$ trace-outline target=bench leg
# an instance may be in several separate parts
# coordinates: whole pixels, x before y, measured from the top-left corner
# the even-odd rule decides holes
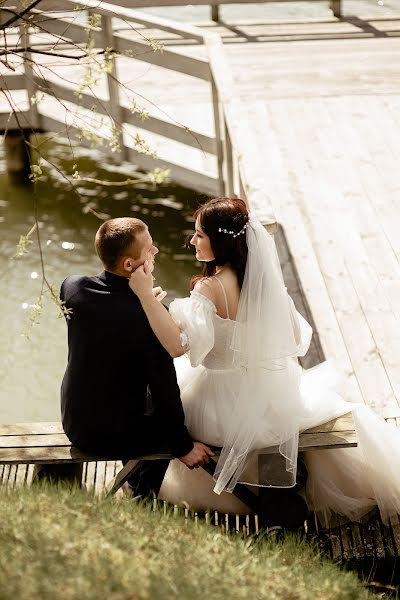
[[[108,497],[115,494],[130,477],[140,468],[142,461],[139,459],[134,459],[129,461],[128,461],[115,477],[113,484],[109,491],[107,492],[106,497]]]

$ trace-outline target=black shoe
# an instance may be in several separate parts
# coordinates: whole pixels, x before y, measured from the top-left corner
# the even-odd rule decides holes
[[[308,508],[304,499],[292,489],[262,488],[259,498],[259,523],[260,527],[264,527],[280,526],[291,531],[299,530],[303,527],[308,515]]]

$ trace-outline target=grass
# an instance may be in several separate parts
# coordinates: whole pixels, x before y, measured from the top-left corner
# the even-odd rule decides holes
[[[149,506],[138,505],[129,498],[118,500],[96,498],[82,490],[46,485],[11,489],[0,487],[0,600],[176,600],[235,600],[244,599],[265,600],[346,600],[371,598],[371,594],[364,589],[355,574],[340,570],[338,566],[320,557],[314,547],[292,536],[279,543],[266,539],[259,541],[224,535],[216,529],[203,523],[197,525],[180,517],[153,512]]]

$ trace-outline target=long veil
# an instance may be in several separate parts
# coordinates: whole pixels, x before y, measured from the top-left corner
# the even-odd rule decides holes
[[[258,485],[276,487],[293,487],[296,482],[299,425],[304,412],[300,396],[300,381],[301,371],[295,357],[306,353],[312,333],[311,327],[305,322],[308,340],[304,347],[296,335],[296,324],[293,318],[293,309],[284,282],[274,240],[255,216],[250,212],[246,235],[248,256],[231,346],[234,357],[234,368],[240,370],[241,376],[227,433],[214,475],[215,485],[213,492],[232,491],[238,481],[244,482],[243,471],[250,456],[256,451],[266,447],[275,446],[283,458],[280,462],[283,466],[277,471],[266,473]]]

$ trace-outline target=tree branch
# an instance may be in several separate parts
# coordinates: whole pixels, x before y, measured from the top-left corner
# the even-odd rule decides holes
[[[14,14],[14,16],[10,18],[10,19],[0,26],[0,31],[6,29],[12,25],[13,23],[17,21],[42,1],[40,0],[34,0],[31,5],[30,5],[26,8],[20,12],[17,12],[10,9],[5,8],[1,9],[4,10],[13,14]]]
[[[39,54],[46,55],[54,57],[59,57],[69,59],[80,60],[88,57],[88,53],[84,52],[81,56],[77,56],[52,52],[31,47],[19,47],[21,48],[5,49],[0,51],[0,56],[7,54],[17,54],[26,52]],[[98,55],[104,55],[106,50],[100,50],[93,54]]]

